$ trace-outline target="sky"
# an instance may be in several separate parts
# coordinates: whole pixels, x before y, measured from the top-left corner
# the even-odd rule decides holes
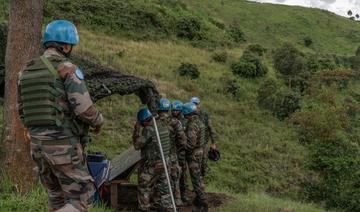
[[[348,17],[347,13],[349,9],[350,11],[351,9],[354,14],[354,15],[358,13],[360,14],[360,0],[250,0],[253,1],[268,3],[284,4],[289,5],[298,5],[308,7],[320,8],[323,9],[328,10],[337,14]]]

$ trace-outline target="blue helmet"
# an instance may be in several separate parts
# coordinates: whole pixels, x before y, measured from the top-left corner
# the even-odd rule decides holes
[[[79,36],[76,28],[74,24],[68,21],[64,20],[55,20],[48,24],[45,30],[43,43],[45,44],[46,43],[51,41],[64,43],[72,45],[77,45],[79,42]]]
[[[141,108],[137,114],[137,118],[139,122],[143,122],[153,117],[152,116],[152,115],[148,108],[143,108],[142,110]]]
[[[185,116],[193,113],[197,111],[196,105],[194,103],[190,102],[186,103],[183,106],[182,112]]]
[[[176,100],[172,102],[171,105],[171,110],[176,111],[182,111],[183,103],[181,101],[177,100]]]
[[[195,96],[196,97],[192,97],[190,101],[191,102],[195,104],[200,104],[200,98]]]
[[[169,100],[165,98],[161,98],[159,103],[158,108],[157,110],[160,111],[169,111],[171,107],[171,104]]]

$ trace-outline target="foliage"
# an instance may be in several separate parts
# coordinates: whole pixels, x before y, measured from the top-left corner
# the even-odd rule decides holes
[[[200,32],[201,30],[201,23],[197,18],[193,16],[188,15],[180,18],[181,19],[177,21],[176,26],[176,32],[178,37],[186,39],[191,41],[194,40],[202,40]]]
[[[237,43],[242,43],[246,41],[245,35],[241,29],[240,25],[238,25],[240,24],[235,22],[231,24],[228,29],[228,32],[232,39]]]
[[[246,48],[245,52],[249,52],[255,54],[259,56],[263,56],[266,52],[268,50],[261,45],[259,44],[251,44]]]
[[[216,52],[211,56],[214,61],[220,63],[226,63],[226,62],[228,58],[228,53],[225,51],[218,51]]]
[[[274,66],[280,73],[286,76],[292,76],[298,73],[299,73],[306,68],[305,61],[305,59],[302,53],[296,48],[291,44],[287,43],[285,43],[280,47],[274,50],[273,54]]]
[[[258,57],[252,54],[248,53],[242,56],[239,61],[236,62],[231,65],[231,68],[234,74],[243,77],[250,78],[254,78],[263,76],[267,73],[268,69],[267,68],[261,61]]]
[[[7,41],[6,40],[7,28],[5,24],[4,23],[0,23],[0,65],[4,65],[5,63],[5,59],[6,43]]]
[[[336,208],[348,211],[356,211],[360,210],[359,203],[359,197],[360,191],[358,187],[360,180],[358,169],[360,165],[360,149],[358,131],[359,123],[360,108],[357,101],[351,96],[343,93],[341,91],[349,88],[349,82],[354,80],[352,72],[347,70],[334,70],[328,71],[320,72],[312,77],[311,84],[304,99],[304,105],[301,110],[297,111],[292,115],[290,120],[298,130],[299,136],[301,140],[307,147],[310,154],[306,161],[307,166],[310,171],[315,173],[315,177],[306,183],[306,197],[310,200],[320,202],[324,202],[328,208]]]
[[[300,108],[300,96],[295,92],[287,88],[278,85],[276,81],[272,79],[268,79],[261,85],[258,91],[257,101],[260,106],[271,111],[276,117],[280,119],[284,119],[294,112]]]
[[[190,79],[195,79],[199,78],[200,74],[200,73],[196,64],[186,63],[182,63],[178,69],[180,76],[186,76],[192,78]]]
[[[313,43],[313,39],[312,41],[311,37],[307,36],[305,38],[304,36],[303,42],[304,40],[304,45],[307,47],[311,46]]]

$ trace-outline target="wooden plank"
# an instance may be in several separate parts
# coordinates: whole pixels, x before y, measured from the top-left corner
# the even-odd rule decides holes
[[[117,209],[118,207],[118,184],[111,184],[110,189],[110,202],[111,206],[113,209]]]
[[[132,170],[128,170],[134,168],[134,166],[140,162],[141,158],[140,150],[139,152],[132,147],[128,149],[128,150],[117,156],[111,161],[111,167],[108,180],[111,181],[120,177],[123,179],[128,179],[130,174],[132,174]]]

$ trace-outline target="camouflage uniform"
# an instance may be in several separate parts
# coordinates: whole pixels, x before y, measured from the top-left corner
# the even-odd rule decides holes
[[[186,153],[186,158],[189,169],[194,191],[196,195],[196,201],[203,203],[205,203],[206,198],[205,197],[205,188],[202,175],[201,174],[201,164],[203,156],[203,146],[205,142],[205,126],[202,121],[198,115],[193,115],[192,119],[187,122],[186,131],[187,140]]]
[[[150,200],[155,190],[160,196],[160,205],[161,209],[170,209],[172,206],[171,199],[164,169],[162,162],[154,125],[153,123],[143,128],[141,135],[140,133],[140,129],[136,127],[134,128],[133,137],[133,143],[136,150],[141,150],[141,155],[143,159],[140,166],[138,174],[138,198],[139,210],[145,211],[151,208]],[[170,158],[170,133],[165,123],[161,120],[157,120],[157,124],[160,137],[167,166],[169,167],[170,163],[169,156]]]
[[[183,202],[187,202],[188,200],[187,192],[188,188],[187,183],[187,172],[186,153],[186,149],[185,151],[186,145],[186,141],[184,146],[178,146],[177,151],[178,160],[181,171],[180,170],[179,185],[181,196],[181,198]],[[176,119],[180,121],[184,132],[185,132],[186,126],[186,120],[181,114],[177,117],[172,116],[174,117],[171,118]],[[186,140],[186,135],[185,134],[185,138]]]
[[[208,154],[209,148],[208,143],[210,138],[212,144],[216,144],[216,137],[217,139],[216,133],[211,120],[208,114],[208,113],[203,110],[200,110],[199,115],[204,124],[205,124],[206,134],[205,138],[206,142],[204,146],[203,145],[204,151],[204,153],[201,165],[201,174],[204,176],[209,169],[208,164]]]
[[[54,49],[50,48],[45,51],[43,57],[47,58],[48,66],[40,58],[36,58],[28,62],[27,68],[21,73],[19,85],[20,95],[20,112],[24,125],[28,127],[31,143],[31,154],[39,169],[40,180],[47,190],[48,194],[48,203],[49,211],[87,211],[88,206],[95,190],[92,177],[89,174],[85,160],[82,147],[80,143],[80,139],[84,132],[85,125],[89,125],[93,127],[100,127],[103,123],[103,117],[94,106],[92,102],[84,81],[78,78],[76,74],[77,67],[61,54]],[[54,124],[44,124],[50,121],[54,121]],[[55,77],[49,83],[50,76]],[[56,109],[56,114],[53,113],[55,107]],[[52,108],[48,108],[50,103]],[[52,71],[49,70],[51,65]]]
[[[181,151],[185,149],[186,141],[186,136],[181,122],[177,119],[164,113],[161,114],[161,119],[165,121],[170,131],[171,142],[170,165],[170,173],[172,188],[173,194],[174,192],[174,197],[175,201],[178,206],[183,204],[182,201],[179,182],[182,170],[179,164],[178,155],[177,156],[178,151]]]

